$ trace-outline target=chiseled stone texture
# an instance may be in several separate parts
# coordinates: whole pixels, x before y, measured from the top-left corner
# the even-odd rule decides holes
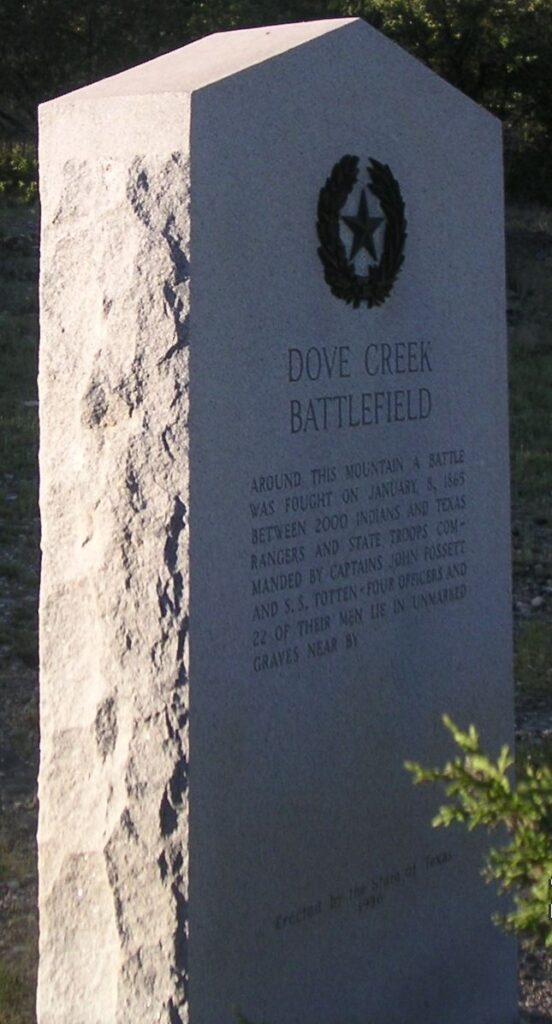
[[[42,337],[40,362],[43,565],[41,604],[41,750],[39,848],[40,884],[40,971],[37,1014],[40,1024],[172,1024],[186,1020],[187,988],[186,910],[187,896],[188,681],[187,676],[188,606],[188,331],[189,172],[183,152],[137,155],[127,161],[90,152],[63,159],[47,148],[49,135],[43,123]]]

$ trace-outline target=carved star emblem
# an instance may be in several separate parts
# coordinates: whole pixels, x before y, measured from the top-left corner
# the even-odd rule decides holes
[[[376,261],[377,257],[374,242],[373,235],[384,219],[380,217],[370,217],[364,188],[361,193],[358,210],[356,216],[342,216],[342,219],[346,224],[353,234],[350,256],[350,260],[354,259],[357,254],[362,248],[366,249],[371,257]]]

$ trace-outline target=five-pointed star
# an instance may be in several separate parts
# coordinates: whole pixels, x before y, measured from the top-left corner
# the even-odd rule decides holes
[[[377,259],[373,237],[375,231],[384,220],[380,217],[370,218],[369,213],[365,190],[363,189],[361,195],[357,215],[355,216],[343,216],[342,219],[353,233],[353,239],[350,256],[350,260],[354,259],[360,249],[365,248],[373,259]]]

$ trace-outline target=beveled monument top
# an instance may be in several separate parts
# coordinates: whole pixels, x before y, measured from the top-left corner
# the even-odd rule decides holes
[[[374,58],[392,61],[393,66],[408,65],[411,73],[416,67],[420,78],[430,79],[432,90],[444,89],[450,103],[456,98],[463,105],[470,105],[482,116],[497,119],[432,72],[420,62],[360,18],[336,18],[214,33],[163,55],[42,104],[41,110],[61,101],[165,93],[191,93],[317,40],[323,45],[325,39],[338,33],[344,59],[353,62],[355,40],[362,47],[364,60],[370,55],[366,48],[371,45]],[[311,53],[313,61],[318,62],[322,55],[315,50]],[[331,41],[334,58],[338,56],[334,37]]]

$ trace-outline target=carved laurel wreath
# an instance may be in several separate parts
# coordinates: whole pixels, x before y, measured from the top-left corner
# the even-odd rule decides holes
[[[404,204],[398,183],[387,165],[371,159],[368,168],[369,188],[380,203],[386,222],[383,250],[379,262],[369,267],[367,276],[360,276],[356,274],[353,262],[348,259],[345,248],[340,236],[340,213],[357,181],[359,157],[345,154],[335,165],[319,195],[317,228],[320,245],[318,252],[324,268],[325,279],[334,295],[357,308],[365,301],[369,308],[382,305],[391,292],[404,260],[404,248],[407,235],[407,222],[404,215]]]

